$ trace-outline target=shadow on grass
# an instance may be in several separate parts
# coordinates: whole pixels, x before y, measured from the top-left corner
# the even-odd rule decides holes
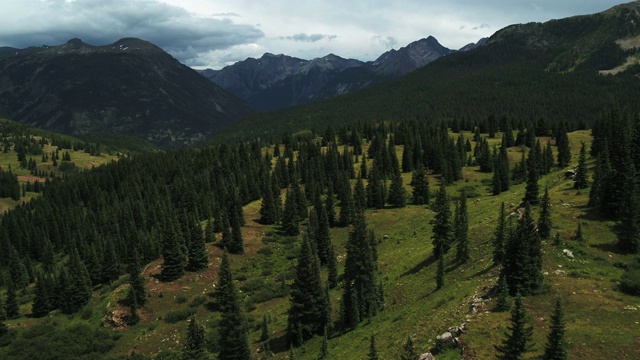
[[[432,255],[419,263],[417,265],[403,273],[401,276],[402,277],[415,274],[422,270],[422,269],[431,265],[436,262],[436,258]]]

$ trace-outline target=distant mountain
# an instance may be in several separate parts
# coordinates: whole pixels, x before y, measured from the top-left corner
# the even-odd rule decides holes
[[[273,110],[291,106],[305,104],[345,94],[404,75],[417,69],[442,56],[450,54],[455,51],[442,46],[433,36],[419,40],[399,49],[386,52],[373,62],[363,62],[358,60],[342,58],[333,54],[311,60],[305,60],[284,55],[265,54],[259,59],[249,58],[217,71],[209,69],[199,72],[224,89],[229,91],[246,101],[258,110]]]
[[[0,49],[0,109],[15,121],[57,132],[76,134],[99,133],[135,135],[162,147],[174,147],[190,145],[200,141],[250,113],[251,109],[246,103],[216,86],[151,43],[133,38],[126,38],[105,46],[91,46],[76,38],[58,46],[46,46],[17,49],[6,48]]]
[[[591,123],[603,113],[614,108],[632,112],[640,110],[640,1],[634,1],[597,14],[572,17],[540,23],[516,24],[499,30],[479,47],[469,51],[459,51],[440,58],[403,77],[356,92],[309,105],[254,115],[225,131],[230,136],[241,128],[243,136],[272,134],[276,135],[308,129],[323,131],[329,124],[336,129],[348,122],[394,119],[438,120],[465,119],[469,121],[480,121],[491,116],[498,118],[504,116],[524,122],[543,120],[556,124],[561,121],[567,121],[570,128],[579,129]]]

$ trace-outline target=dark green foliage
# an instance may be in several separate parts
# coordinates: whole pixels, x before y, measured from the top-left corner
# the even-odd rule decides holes
[[[626,253],[636,254],[640,252],[640,185],[637,181],[635,168],[632,164],[627,171],[625,185],[626,197],[623,198],[622,203],[620,229],[617,236],[617,245],[620,250]],[[579,239],[576,232],[576,239],[583,241],[581,223],[579,223]]]
[[[389,192],[388,202],[391,206],[396,207],[406,207],[406,192],[404,188],[402,178],[400,173],[398,170],[393,176],[390,187]]]
[[[244,254],[244,241],[242,233],[241,227],[244,223],[244,219],[242,215],[242,211],[241,206],[239,212],[232,212],[230,216],[231,238],[229,242],[221,244],[226,248],[229,253],[234,254]]]
[[[498,359],[505,360],[518,360],[523,359],[524,354],[529,351],[531,338],[533,333],[533,327],[529,325],[529,320],[520,294],[517,294],[515,298],[515,305],[511,314],[510,324],[507,328],[508,332],[506,334],[507,337],[500,346],[495,347],[498,354]]]
[[[318,226],[314,233],[314,238],[318,257],[321,265],[325,265],[328,263],[332,248],[330,233],[330,225],[326,210],[326,208],[320,204],[316,204],[314,207],[317,216]]]
[[[208,268],[208,263],[209,261],[201,226],[197,219],[193,218],[189,220],[190,234],[188,249],[188,261],[186,267],[187,270],[192,271],[200,271]]]
[[[375,337],[372,335],[370,338],[370,343],[368,355],[367,359],[370,360],[378,360],[379,358],[377,353],[375,341]]]
[[[587,174],[586,155],[585,144],[586,143],[582,142],[579,157],[578,164],[574,178],[574,189],[583,189],[588,187]]]
[[[205,332],[203,326],[199,324],[194,316],[190,319],[188,324],[186,340],[182,352],[183,360],[204,360],[209,359],[205,349]]]
[[[105,251],[103,255],[102,262],[102,282],[109,283],[117,280],[120,274],[120,267],[118,258],[112,241],[106,240],[105,243]]]
[[[139,258],[135,248],[131,255],[130,261],[128,265],[129,283],[131,287],[135,289],[136,300],[136,304],[140,307],[144,307],[148,299],[147,294],[145,282],[144,278],[140,272],[141,271],[139,262]]]
[[[172,224],[167,224],[164,232],[163,233],[163,245],[162,254],[164,261],[161,267],[161,272],[160,276],[163,281],[173,281],[179,278],[184,274],[185,258],[175,230]]]
[[[424,205],[429,203],[429,184],[425,169],[424,168],[421,163],[420,163],[414,171],[413,171],[411,184],[413,188],[412,199],[412,203],[415,205]]]
[[[532,205],[538,204],[539,188],[538,184],[539,172],[538,166],[539,166],[537,157],[535,151],[531,150],[529,153],[529,156],[527,160],[527,178],[525,190],[525,194],[522,200],[523,203],[528,203]]]
[[[37,279],[35,285],[34,293],[35,297],[32,306],[32,315],[35,317],[42,317],[48,315],[51,310],[53,310],[52,297],[50,293],[51,289],[51,285],[48,279],[42,273],[38,273]]]
[[[321,335],[326,327],[326,313],[327,305],[324,286],[321,279],[318,259],[313,252],[306,235],[303,239],[296,269],[296,276],[291,287],[290,307],[288,313],[288,328],[287,333],[291,342],[297,345],[302,345],[294,342],[300,339],[304,342],[316,335]]]
[[[215,240],[214,222],[210,219],[208,219],[206,223],[205,228],[204,235],[206,244],[207,243],[213,243]]]
[[[129,304],[130,312],[129,317],[126,323],[130,326],[137,324],[140,320],[139,314],[136,312],[139,306],[137,302],[137,296],[135,288],[130,287],[127,295],[127,300]]]
[[[468,229],[469,225],[468,221],[466,193],[463,191],[456,207],[454,219],[454,237],[457,242],[457,249],[456,258],[458,261],[463,263],[470,259],[470,255],[468,235]]]
[[[509,161],[505,144],[506,140],[503,134],[503,139],[502,144],[498,152],[494,157],[494,171],[492,183],[492,190],[494,195],[498,195],[502,192],[509,190],[510,186],[510,178]]]
[[[558,149],[557,162],[559,167],[562,168],[566,167],[571,161],[571,154],[570,150],[568,137],[566,128],[564,124],[560,128],[558,133],[556,136],[556,145]]]
[[[445,183],[441,182],[433,207],[434,212],[436,213],[435,218],[432,222],[433,228],[432,242],[434,247],[433,253],[436,258],[439,258],[443,256],[447,253],[451,245],[452,230],[450,205]]]
[[[498,288],[497,290],[498,294],[496,302],[496,310],[501,312],[509,310],[509,289],[504,276],[500,276],[498,282]]]
[[[276,208],[273,191],[272,190],[271,176],[267,175],[265,176],[266,180],[262,194],[262,200],[260,210],[260,222],[265,225],[274,224],[276,223],[277,215]]]
[[[640,296],[640,267],[636,266],[630,266],[622,275],[620,279],[620,290],[628,294],[636,296]]]
[[[551,329],[548,335],[544,353],[543,360],[566,360],[568,356],[567,357],[565,334],[564,311],[562,301],[559,296],[556,300],[553,314],[551,316]]]
[[[408,335],[406,340],[400,352],[399,357],[400,360],[417,360],[419,356],[419,355],[416,350],[411,335]]]
[[[585,240],[583,235],[582,228],[582,223],[583,222],[579,221],[576,230],[575,234],[573,238],[575,240],[582,242]]]
[[[364,213],[358,213],[354,221],[354,227],[349,236],[346,247],[346,254],[344,278],[344,287],[343,304],[345,312],[350,312],[355,309],[356,313],[350,313],[343,316],[343,322],[348,328],[352,327],[361,320],[374,316],[381,309],[382,301],[377,288],[376,273],[377,265],[375,251],[372,247],[372,242],[368,232]]]
[[[495,231],[493,241],[493,264],[501,264],[503,260],[504,254],[504,247],[506,243],[507,235],[506,220],[505,205],[502,201],[498,220],[498,224]]]
[[[540,216],[538,222],[538,233],[542,239],[547,239],[551,236],[551,232],[552,224],[550,213],[551,208],[551,204],[547,187],[545,187],[545,192],[542,199],[541,204],[541,209]]]
[[[222,258],[216,290],[216,297],[221,314],[221,319],[219,325],[219,332],[225,336],[220,336],[218,344],[219,350],[218,358],[222,359],[239,360],[251,360],[251,351],[249,347],[247,329],[244,314],[239,303],[232,276],[227,253],[225,252]]]
[[[62,311],[68,314],[73,313],[79,310],[87,304],[91,298],[92,294],[91,289],[91,281],[87,270],[84,264],[80,259],[77,251],[74,247],[69,257],[68,268],[68,280],[66,287],[63,291],[64,297],[62,304]]]
[[[542,263],[541,240],[536,228],[536,224],[531,215],[531,211],[527,203],[525,204],[524,211],[515,228],[508,237],[505,247],[505,251],[503,261],[502,273],[509,287],[510,294],[514,295],[517,293],[524,295],[532,294],[539,290],[542,284],[543,277],[542,272]]]
[[[299,234],[299,217],[295,199],[293,191],[288,190],[286,194],[282,220],[282,229],[286,235],[295,236]]]
[[[265,342],[269,340],[270,334],[269,330],[268,323],[267,315],[265,314],[263,317],[261,328],[261,335],[259,339],[260,342]]]
[[[328,338],[327,333],[325,328],[325,332],[321,343],[320,352],[318,356],[318,360],[323,360],[327,359],[328,353]]]
[[[14,319],[20,317],[19,307],[17,299],[16,290],[14,285],[12,279],[9,279],[7,288],[6,299],[4,305],[4,312],[7,319]]]
[[[328,271],[327,280],[327,284],[329,288],[335,288],[338,283],[338,274],[337,261],[333,244],[331,244],[327,262],[327,273]]]

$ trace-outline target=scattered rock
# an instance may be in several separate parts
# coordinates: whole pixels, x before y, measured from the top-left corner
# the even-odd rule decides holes
[[[571,250],[567,249],[563,249],[562,251],[563,255],[564,255],[570,258],[574,258],[574,256]]]
[[[563,270],[556,270],[555,269],[554,274],[559,275],[564,275],[565,273],[565,271]]]
[[[420,355],[419,360],[435,360],[435,357],[430,353],[425,353]]]
[[[624,309],[625,310],[637,311],[638,310],[637,307],[629,305],[627,306],[625,306]]]
[[[386,239],[384,240],[389,239],[389,235],[383,235],[383,239]]]

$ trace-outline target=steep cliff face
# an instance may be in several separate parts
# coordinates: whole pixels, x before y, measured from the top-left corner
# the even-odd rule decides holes
[[[5,51],[0,56],[0,105],[8,116],[19,122],[58,132],[75,134],[92,133],[102,133],[135,135],[163,147],[176,147],[190,145],[202,140],[239,119],[251,113],[250,107],[240,99],[218,87],[152,44],[138,39],[126,38],[105,46],[92,46],[74,38],[64,45],[35,47]]]

